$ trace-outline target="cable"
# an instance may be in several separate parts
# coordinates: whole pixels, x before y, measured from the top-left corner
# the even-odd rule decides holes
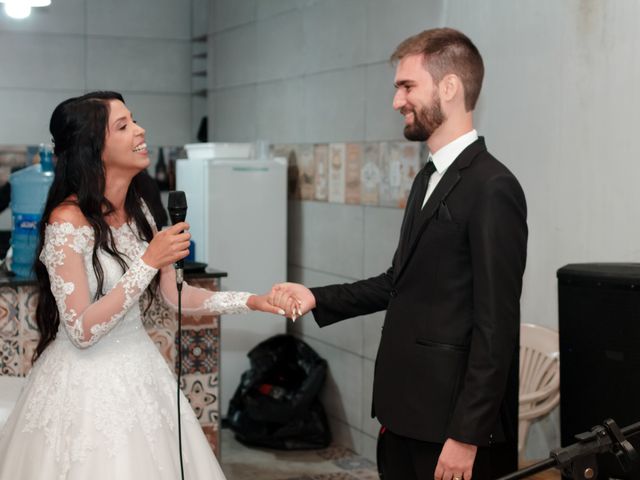
[[[181,391],[180,386],[180,382],[182,370],[182,365],[181,320],[181,302],[182,282],[177,282],[178,298],[178,343],[177,347],[178,363],[177,386],[177,403],[178,425],[178,432],[179,452],[180,464],[181,480],[184,480],[183,454],[182,449],[181,415],[180,400],[180,395]]]

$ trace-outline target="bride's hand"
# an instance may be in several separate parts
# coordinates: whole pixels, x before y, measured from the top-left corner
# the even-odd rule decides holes
[[[172,264],[186,257],[189,253],[189,247],[191,235],[187,232],[189,225],[185,222],[181,222],[172,226],[157,233],[152,240],[142,256],[142,260],[149,266],[159,269]]]
[[[295,314],[295,307],[297,303],[295,299],[291,298],[289,302],[283,306],[273,305],[269,300],[269,295],[265,294],[266,295],[251,295],[247,301],[247,306],[252,310],[262,311],[264,312],[291,317]]]

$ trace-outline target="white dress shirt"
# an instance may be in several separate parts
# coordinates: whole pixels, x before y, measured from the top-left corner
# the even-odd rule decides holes
[[[478,139],[477,131],[474,129],[457,138],[440,149],[434,154],[429,154],[429,159],[434,162],[436,169],[430,178],[426,194],[421,207],[423,207],[450,165],[453,163],[463,150]]]

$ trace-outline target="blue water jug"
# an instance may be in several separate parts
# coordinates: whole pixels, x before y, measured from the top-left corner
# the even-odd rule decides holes
[[[12,254],[11,270],[17,275],[23,277],[29,277],[33,275],[33,266],[38,239],[39,225],[49,189],[53,181],[54,176],[52,158],[52,151],[50,146],[40,145],[40,163],[29,166],[11,174],[9,178],[11,185],[11,204],[13,225],[11,238]]]

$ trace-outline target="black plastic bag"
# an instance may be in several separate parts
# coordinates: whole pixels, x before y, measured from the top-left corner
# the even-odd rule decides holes
[[[248,353],[251,368],[243,373],[240,384],[230,402],[227,419],[238,440],[247,444],[286,450],[324,448],[330,444],[331,434],[323,407],[317,398],[326,376],[327,362],[304,342],[290,335],[276,335],[259,344]]]

